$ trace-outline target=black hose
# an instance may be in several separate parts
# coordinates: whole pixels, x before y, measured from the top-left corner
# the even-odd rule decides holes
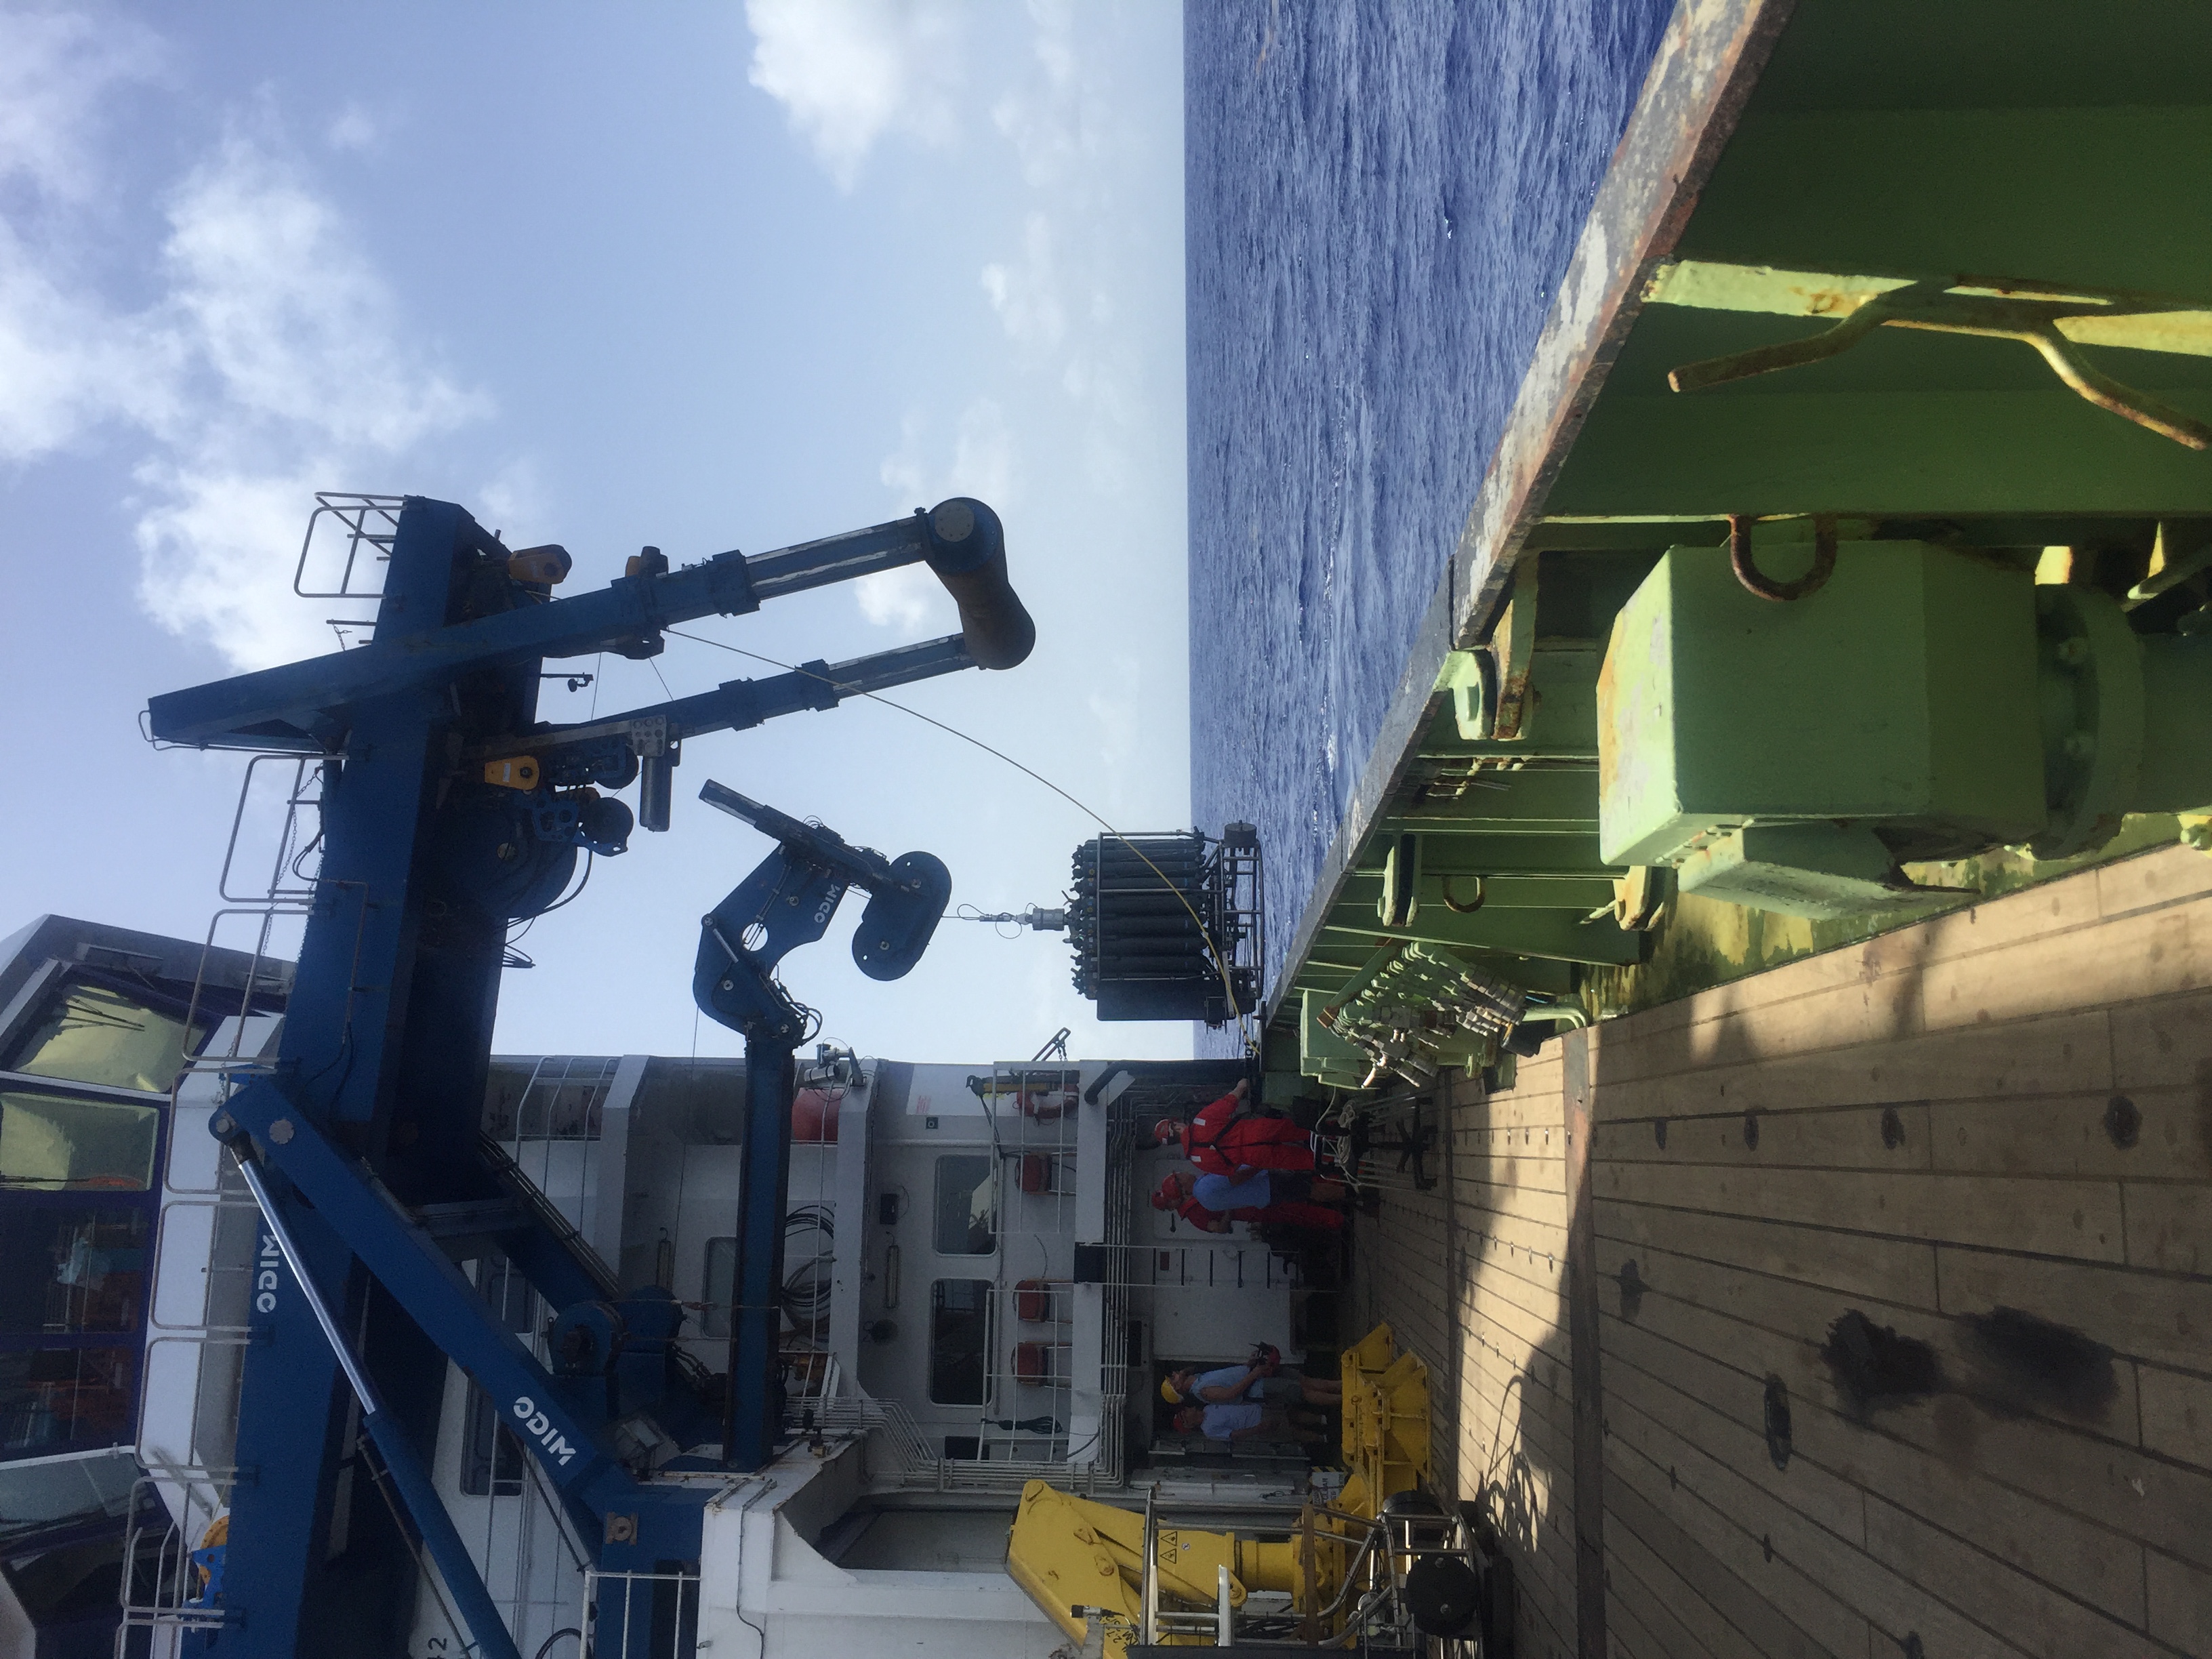
[[[580,1631],[574,1627],[564,1627],[550,1633],[537,1651],[532,1659],[544,1659],[555,1643],[565,1636],[573,1636],[578,1638],[580,1653],[582,1638]]]

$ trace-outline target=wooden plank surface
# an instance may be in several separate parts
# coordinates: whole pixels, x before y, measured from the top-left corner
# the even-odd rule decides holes
[[[1445,1477],[1510,1513],[1528,1589],[1523,1638],[1563,1655],[1579,1650],[1575,1536],[1593,1501],[1603,1531],[1597,1593],[1613,1652],[1720,1659],[1754,1654],[1925,1655],[2212,1654],[2212,858],[2174,848],[2079,875],[1603,1026],[1589,1033],[1588,1230],[1595,1355],[1572,1333],[1575,1171],[1559,1043],[1495,1097],[1454,1085],[1449,1189],[1385,1202],[1380,1231],[1405,1232],[1370,1285],[1377,1311],[1398,1305],[1455,1368]],[[1597,1375],[1601,1486],[1576,1443],[1573,1378]],[[1770,1379],[1778,1379],[1790,1415],[1787,1465],[1778,1467],[1765,1425]],[[1907,1387],[1844,1346],[1838,1332],[1869,1332]]]

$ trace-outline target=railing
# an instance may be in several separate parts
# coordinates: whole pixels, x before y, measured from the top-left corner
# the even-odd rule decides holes
[[[323,883],[299,869],[319,844],[319,831],[303,836],[302,811],[313,808],[319,817],[322,762],[290,752],[252,754],[245,769],[218,881],[219,908],[210,918],[188,1005],[186,1027],[196,1024],[205,988],[208,964],[226,918],[246,918],[256,924],[240,1003],[241,1014],[252,1015],[258,994],[280,992],[287,986],[289,963],[275,953],[280,933],[304,925]],[[287,762],[293,769],[283,785],[283,817],[265,882],[259,890],[232,890],[239,864],[240,845],[262,763],[270,761]],[[172,1091],[172,1102],[191,1078],[213,1073],[222,1079],[266,1073],[272,1063],[240,1051],[248,1024],[241,1018],[227,1048],[188,1056]]]
[[[382,571],[390,556],[405,496],[334,491],[316,493],[317,506],[310,516],[292,584],[295,593],[304,599],[371,600],[380,599]],[[342,540],[342,550],[332,560],[338,572],[336,587],[312,588],[305,587],[308,562],[319,535],[334,531]],[[356,578],[368,570],[377,573],[377,588],[371,592],[365,578],[357,586]]]
[[[117,1659],[135,1652],[173,1653],[181,1632],[219,1631],[227,1616],[215,1597],[221,1587],[222,1547],[228,1524],[210,1537],[210,1529],[224,1513],[234,1469],[191,1468],[172,1464],[134,1484],[125,1533],[118,1599],[122,1611],[112,1649]],[[160,1491],[166,1485],[180,1493],[179,1510],[173,1512]],[[169,1632],[137,1640],[134,1632]]]
[[[797,1367],[784,1423],[787,1436],[869,1439],[873,1481],[897,1490],[1012,1495],[1039,1478],[1071,1492],[1116,1488],[1122,1481],[1126,1455],[1123,1415],[1130,1370],[1123,1345],[1132,1275],[1111,1273],[1099,1289],[1098,1425],[1091,1437],[1075,1443],[1064,1426],[1050,1433],[998,1430],[992,1419],[1015,1420],[1066,1410],[1073,1381],[1063,1372],[1041,1386],[1015,1381],[1003,1313],[1020,1297],[1042,1293],[1056,1304],[1048,1326],[1056,1344],[1073,1331],[1066,1315],[1075,1287],[1070,1280],[1014,1279],[1006,1266],[1004,1224],[990,1301],[992,1326],[988,1340],[993,1369],[976,1437],[991,1444],[988,1459],[943,1459],[900,1401],[872,1398],[830,1364]],[[998,1068],[989,1097],[996,1152],[1006,1161],[1046,1153],[1067,1158],[1072,1173],[1078,1122],[1073,1092],[1060,1116],[1042,1119],[1000,1103],[1018,1100],[1018,1084],[1073,1070],[1030,1065]],[[1133,1201],[1134,1125],[1124,1113],[1110,1116],[1106,1139],[1104,1212],[1109,1255],[1129,1254],[1128,1224]],[[1067,1206],[1077,1201],[1072,1183],[1054,1180],[1054,1190],[1024,1195],[1029,1204],[1048,1203],[1055,1213],[1042,1231],[1071,1242],[1076,1234]]]
[[[702,1588],[699,1575],[679,1571],[660,1572],[611,1571],[587,1569],[585,1577],[582,1651],[586,1659],[693,1659]]]
[[[592,1279],[605,1300],[619,1299],[619,1284],[615,1273],[575,1226],[500,1142],[488,1133],[478,1133],[478,1153],[507,1192],[532,1212],[538,1223],[564,1246]]]
[[[171,1482],[175,1470],[213,1467],[220,1473],[213,1488],[221,1497],[228,1492],[228,1464],[208,1465],[210,1455],[227,1460],[234,1449],[242,1352],[255,1336],[246,1317],[255,1265],[249,1243],[240,1262],[216,1260],[216,1232],[226,1215],[258,1212],[250,1196],[226,1194],[214,1197],[167,1198],[159,1212],[151,1260],[165,1264],[171,1229],[189,1212],[207,1213],[206,1277],[196,1316],[180,1317],[160,1276],[147,1305],[149,1335],[142,1352],[143,1387],[133,1452],[140,1466]],[[148,1419],[160,1413],[167,1426],[149,1431]],[[167,1443],[172,1434],[181,1436],[181,1443]]]
[[[996,1064],[979,1092],[1002,1175],[997,1247],[985,1316],[987,1371],[975,1432],[980,1460],[1036,1471],[1067,1463],[1074,1452],[1069,1423],[1074,1401],[1070,1288],[1066,1281],[1040,1279],[1008,1267],[1009,1244],[1019,1240],[1014,1260],[1031,1261],[1031,1244],[1042,1240],[1047,1248],[1073,1238],[1079,1164],[1080,1072],[1072,1065],[1032,1062]],[[1041,1297],[1047,1304],[1042,1320],[1019,1317]]]

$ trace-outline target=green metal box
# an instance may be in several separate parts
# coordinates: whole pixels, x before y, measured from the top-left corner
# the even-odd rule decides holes
[[[1318,1012],[1329,1001],[1326,994],[1308,989],[1300,999],[1300,1073],[1337,1086],[1356,1088],[1362,1086],[1372,1064],[1362,1049],[1340,1037],[1319,1022]]]
[[[1832,576],[1809,596],[1779,604],[1754,595],[1736,581],[1725,549],[1672,548],[1617,617],[1599,684],[1600,848],[1608,865],[1679,864],[1745,826],[1820,823],[1950,830],[2004,844],[2025,840],[2045,820],[2037,690],[2033,576],[1990,559],[1916,542],[1847,542],[1838,546]],[[1812,550],[1772,546],[1759,553],[1776,580],[1788,579]]]

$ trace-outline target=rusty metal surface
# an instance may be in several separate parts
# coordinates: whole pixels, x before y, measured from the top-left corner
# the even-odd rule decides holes
[[[1757,567],[1752,539],[1752,516],[1741,514],[1729,515],[1729,555],[1732,571],[1741,586],[1759,598],[1774,602],[1786,602],[1805,598],[1823,586],[1834,569],[1838,544],[1837,523],[1834,514],[1818,515],[1815,520],[1814,562],[1805,575],[1791,580],[1778,580],[1767,577]]]
[[[2175,310],[2174,302],[2110,294],[2049,299],[2033,291],[2041,285],[2003,278],[1962,278],[1956,283],[1919,282],[1870,295],[1826,331],[1803,338],[1772,343],[1679,367],[1668,378],[1675,392],[1687,392],[1832,358],[1885,326],[2018,341],[2036,349],[2063,383],[2087,401],[2193,450],[2212,448],[2212,427],[2102,372],[2083,357],[2060,326],[2087,313],[2104,321],[2139,313],[2162,313]]]
[[[1671,252],[1793,7],[1795,0],[1681,0],[1554,300],[1510,421],[1444,575],[1419,629],[1396,692],[1292,939],[1277,995],[1315,945],[1371,825],[1414,760],[1417,738],[1439,706],[1437,681],[1448,653],[1480,641],[1503,601],[1544,498],[1633,322],[1652,271]]]

